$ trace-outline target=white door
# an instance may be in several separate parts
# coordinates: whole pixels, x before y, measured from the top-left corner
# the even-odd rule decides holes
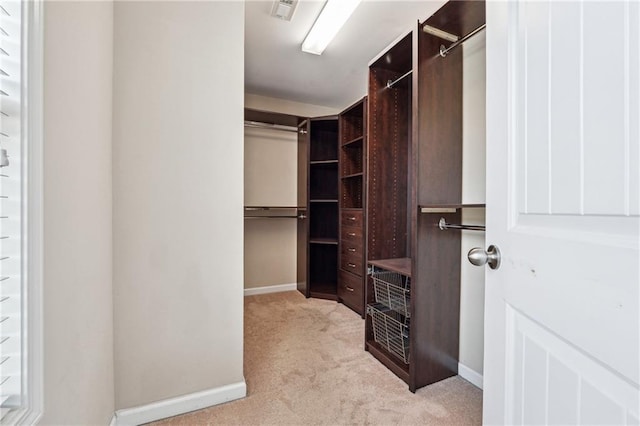
[[[494,424],[639,424],[639,315],[640,113],[639,56],[640,3],[633,0],[609,2],[579,1],[555,2],[487,2],[487,243],[497,245],[503,257],[499,268],[486,270],[484,401],[484,423]]]

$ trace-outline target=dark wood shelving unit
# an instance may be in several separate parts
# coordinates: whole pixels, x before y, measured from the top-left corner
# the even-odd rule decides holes
[[[339,151],[340,167],[340,248],[338,292],[338,300],[364,317],[365,313],[364,293],[364,282],[366,278],[365,245],[364,238],[366,226],[364,214],[366,181],[367,101],[366,97],[359,100],[344,110],[339,116],[339,133],[340,147]]]
[[[306,265],[304,277],[298,273],[298,289],[307,297],[315,297],[333,300],[337,300],[338,272],[339,198],[338,116],[310,118],[299,130],[299,171],[304,169],[305,177],[299,177],[298,185],[305,184],[306,192],[299,192],[299,200],[304,199],[305,209],[303,214],[306,218],[304,229],[299,224],[298,235],[298,269]],[[301,255],[306,257],[306,262],[301,260]],[[304,249],[299,248],[304,243]]]
[[[425,23],[461,37],[484,23],[484,1],[462,1],[449,2],[373,62],[369,70],[367,163],[366,180],[366,262],[372,270],[365,288],[367,311],[365,326],[365,349],[408,384],[410,391],[458,374],[459,341],[461,232],[442,232],[437,225],[441,217],[448,223],[460,223],[462,208],[484,208],[483,204],[462,204],[462,49],[453,49],[444,59],[438,55],[442,39],[421,30]],[[404,310],[388,305],[382,314],[401,324],[402,334],[382,336],[399,342],[405,355],[401,356],[379,336],[381,332],[379,317],[380,300],[376,300],[375,286],[402,283],[408,309]]]

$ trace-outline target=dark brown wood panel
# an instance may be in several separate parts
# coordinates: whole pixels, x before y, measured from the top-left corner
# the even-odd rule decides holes
[[[309,180],[308,172],[309,144],[308,136],[309,128],[309,121],[304,121],[298,128],[298,138],[297,191],[298,218],[297,221],[297,278],[297,288],[305,297],[309,297],[308,276],[309,261],[308,254],[309,222],[308,219],[308,197],[307,199]]]
[[[462,185],[462,49],[455,49],[444,58],[437,55],[441,40],[434,36],[418,32],[418,55],[417,74],[418,86],[417,90],[418,102],[416,125],[417,133],[417,168],[418,204],[452,204],[461,203]]]
[[[408,209],[408,171],[410,92],[407,87],[399,84],[390,89],[386,88],[387,81],[400,77],[400,73],[385,69],[371,68],[369,84],[369,121],[367,150],[368,170],[367,205],[367,260],[401,257],[407,257]]]
[[[459,0],[457,1],[449,1],[424,22],[429,25],[461,37],[469,33],[481,25],[485,23],[485,1],[470,0],[464,1]],[[447,45],[450,43],[445,41],[444,44]]]
[[[397,72],[398,74],[395,78],[396,78],[412,69],[412,35],[410,33],[380,57],[376,62],[372,64],[371,68],[384,69]],[[371,97],[372,92],[369,90],[369,97]]]
[[[417,248],[415,255],[418,260],[414,264],[412,287],[412,302],[411,321],[418,326],[411,327],[410,354],[412,360],[421,360],[421,362],[412,362],[410,368],[411,374],[410,389],[414,391],[421,387],[457,374],[459,346],[460,278],[461,243],[459,230],[440,231],[437,223],[442,216],[450,223],[460,223],[461,211],[451,214],[422,214],[418,216]]]

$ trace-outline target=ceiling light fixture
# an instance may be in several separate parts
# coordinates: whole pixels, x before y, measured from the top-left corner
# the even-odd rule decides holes
[[[322,53],[357,7],[362,0],[328,0],[305,39],[302,45],[302,51],[318,55]]]

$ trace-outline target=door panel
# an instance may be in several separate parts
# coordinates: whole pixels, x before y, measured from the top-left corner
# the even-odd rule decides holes
[[[487,243],[497,245],[502,253],[502,268],[486,272],[485,335],[485,377],[484,420],[488,423],[528,424],[537,423],[602,423],[619,424],[638,417],[640,338],[639,313],[639,246],[640,230],[638,188],[640,171],[638,90],[640,5],[633,1],[601,2],[487,2]]]

